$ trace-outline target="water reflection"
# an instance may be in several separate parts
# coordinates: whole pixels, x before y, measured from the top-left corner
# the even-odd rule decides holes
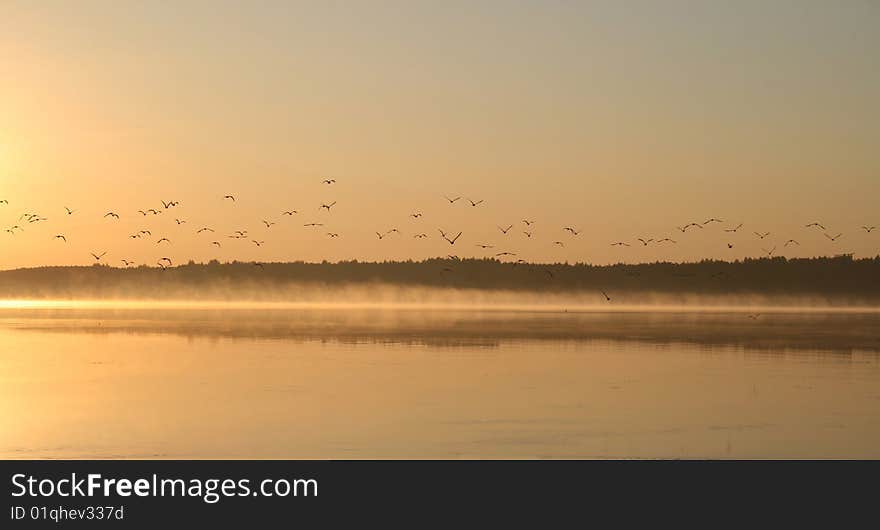
[[[880,457],[880,362],[876,314],[769,314],[753,320],[740,313],[596,313],[317,311],[140,310],[0,310],[0,458],[524,458],[653,457],[672,458],[875,458]]]
[[[778,312],[756,315],[752,313],[692,311],[670,312],[585,312],[469,311],[447,310],[422,311],[358,310],[218,309],[156,309],[134,308],[97,309],[0,309],[0,324],[8,329],[52,333],[137,334],[172,334],[192,339],[323,341],[346,343],[393,343],[442,347],[497,347],[502,341],[519,340],[617,340],[658,344],[681,343],[711,346],[738,346],[752,350],[780,353],[787,351],[807,350],[843,353],[858,351],[880,352],[880,313]]]

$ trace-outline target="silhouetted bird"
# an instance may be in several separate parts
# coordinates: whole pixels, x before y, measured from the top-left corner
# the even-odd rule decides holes
[[[328,231],[327,236],[331,238],[335,238],[339,237],[339,233],[329,232]]]
[[[534,222],[533,220],[523,219],[522,222],[527,226],[531,226]]]
[[[72,210],[66,206],[64,207],[68,215],[71,215],[77,211],[78,210]]]
[[[451,204],[457,201],[462,197],[459,196],[454,197],[456,198],[451,198],[447,196],[444,195],[444,198]]]
[[[822,229],[823,231],[826,230],[825,226],[820,223],[816,222],[813,222],[806,225],[804,226],[808,228],[812,227],[816,227]]]
[[[410,217],[417,219],[421,217],[422,217],[423,214],[419,212],[414,213],[410,214]]]
[[[234,202],[236,202],[236,200],[234,196],[232,195],[226,195],[222,198],[225,199],[231,200]]]
[[[475,201],[471,199],[466,199],[470,202],[471,206],[475,207],[484,202],[484,200],[480,199],[482,200]]]
[[[291,216],[299,212],[295,210],[290,210],[282,213],[282,215],[286,215]]]
[[[166,242],[170,244],[171,242],[168,238],[162,237],[164,238],[160,238],[157,242],[157,244],[159,244],[163,242]]]
[[[506,228],[504,228],[500,226],[497,227],[502,233],[506,235],[512,227],[514,225],[510,225]]]
[[[60,239],[64,241],[66,243],[67,241],[65,236],[58,234],[60,235],[55,235],[53,239]]]
[[[752,232],[761,239],[763,239],[770,235],[770,232],[761,233],[757,232]]]
[[[648,239],[638,238],[636,239],[644,245],[642,246],[647,246],[649,243],[653,241],[653,238]]]
[[[619,241],[611,244],[611,246],[627,246],[627,247],[631,246],[630,244],[623,242]]]
[[[703,225],[707,225],[714,222],[720,223],[724,221],[713,217],[707,220],[702,223]]]
[[[106,255],[108,253],[105,251],[98,255],[99,254],[91,253],[91,254],[94,258],[96,261],[100,261],[102,257]]]
[[[554,241],[554,244],[559,246],[563,247],[565,246],[563,242],[561,241]]]
[[[336,180],[334,179],[326,179],[321,182],[328,185],[331,184],[336,183]]]
[[[214,241],[213,240],[212,245],[216,245],[218,247],[222,247],[221,243],[218,241]]]
[[[454,245],[457,240],[462,234],[462,232],[459,232],[455,237],[451,239],[449,238],[444,234],[443,235],[443,239],[447,241],[450,245]]]
[[[606,300],[610,302],[612,300],[610,296],[603,290],[600,289],[600,291]]]
[[[524,231],[523,234],[524,234],[529,238],[533,237],[532,236],[532,232]]]
[[[785,242],[784,247],[786,247],[790,245],[790,244],[794,244],[799,246],[801,244],[797,241],[792,239],[789,239],[789,240]]]
[[[675,244],[678,242],[670,238],[664,238],[657,241],[658,244],[666,242]]]
[[[257,247],[261,247],[265,242],[266,241],[262,241],[252,240],[252,241]]]
[[[319,209],[327,209],[328,211],[338,202],[336,201],[331,202],[333,203],[327,204],[322,204]]]
[[[117,219],[121,218],[120,217],[117,213],[113,212],[109,212],[104,215],[104,218],[111,217]]]
[[[572,227],[564,227],[563,229],[570,232],[575,236],[579,235],[580,231],[577,230]]]
[[[261,221],[264,223],[267,228],[271,228],[271,226],[276,224],[275,222],[271,222],[266,220]]]
[[[865,226],[860,227],[867,232],[865,233],[869,233],[878,228],[875,226],[869,226],[871,227]]]
[[[196,231],[197,234],[207,231],[212,232],[214,232],[214,230],[208,227],[203,227]]]
[[[726,229],[725,228],[725,232],[737,232],[743,225],[741,222],[739,225],[734,228]]]
[[[826,233],[823,233],[825,236],[827,238],[833,242],[840,238],[843,234],[842,233],[838,233],[835,237],[834,235],[833,237]]]
[[[419,233],[421,234],[416,234],[412,237],[421,239],[423,238],[427,238],[428,237],[427,234],[423,233]]]

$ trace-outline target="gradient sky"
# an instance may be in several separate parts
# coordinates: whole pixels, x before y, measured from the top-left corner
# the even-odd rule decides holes
[[[0,228],[7,229],[26,211],[49,218],[13,235],[0,231],[0,267],[91,263],[90,251],[107,251],[110,264],[122,258],[151,263],[163,255],[176,259],[311,260],[420,258],[449,254],[484,256],[475,243],[486,243],[529,260],[606,262],[664,259],[733,258],[760,255],[762,246],[792,257],[850,252],[863,256],[880,252],[880,230],[868,234],[857,227],[880,223],[880,2],[779,1],[723,2],[411,2],[2,2],[0,9],[0,197]],[[733,236],[718,226],[679,234],[674,226],[713,217],[744,227]],[[181,206],[158,217],[143,218],[136,210],[160,206],[160,200],[181,200]],[[678,246],[639,248],[634,237],[677,238]],[[816,219],[844,237],[834,243],[803,225]],[[480,207],[445,203],[444,193],[486,200]],[[267,243],[261,247],[224,237],[238,228]],[[454,248],[438,238],[437,227],[464,234]],[[522,218],[536,219],[533,239],[523,237]],[[153,231],[153,240],[131,240],[126,236],[143,228]],[[373,233],[395,227],[403,233],[379,241]],[[202,224],[218,229],[214,238],[193,233]],[[120,222],[101,218],[109,209],[121,213]],[[583,230],[577,238],[561,230],[567,224]],[[318,211],[320,203],[338,201],[330,213]],[[325,229],[307,230],[306,222],[326,222]],[[801,241],[801,247],[781,247],[789,237]],[[156,238],[171,238],[169,248],[156,247]],[[629,240],[631,248],[610,247],[617,240]],[[292,218],[279,215],[291,207],[301,212]],[[495,226],[516,225],[506,237]],[[413,210],[425,213],[417,222],[407,217]],[[227,193],[238,197],[234,206],[221,198]],[[772,232],[761,242],[751,232]],[[266,230],[261,219],[279,222]],[[66,234],[67,245],[51,237]],[[78,210],[68,217],[64,205]]]

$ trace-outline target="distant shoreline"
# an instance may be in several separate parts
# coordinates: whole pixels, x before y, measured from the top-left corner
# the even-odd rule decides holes
[[[103,265],[42,267],[0,271],[0,300],[112,300],[137,299],[166,300],[231,300],[296,302],[421,304],[438,300],[447,303],[474,304],[488,303],[573,306],[578,305],[686,305],[775,306],[832,305],[875,307],[880,301],[880,257],[859,259],[841,256],[809,259],[763,258],[733,262],[657,263],[609,265],[508,263],[490,259],[437,259],[397,262],[278,263],[230,262],[190,263],[165,269],[147,266],[120,268]]]

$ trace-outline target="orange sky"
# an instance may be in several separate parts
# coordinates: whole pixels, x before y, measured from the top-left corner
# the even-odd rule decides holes
[[[259,7],[227,2],[135,3],[85,2],[4,2],[0,9],[0,201],[0,229],[22,224],[24,231],[0,232],[0,267],[93,263],[90,252],[109,251],[105,260],[154,263],[158,258],[242,260],[403,259],[442,255],[483,256],[509,250],[525,260],[606,262],[751,257],[773,248],[785,256],[880,252],[880,230],[867,234],[859,226],[880,224],[875,203],[880,190],[880,65],[875,50],[880,49],[880,8],[869,2],[765,2],[645,3],[444,2],[260,3]],[[844,237],[835,242],[802,226],[816,219]],[[674,226],[712,217],[726,222],[680,234]],[[673,237],[678,245],[640,247],[636,237]],[[136,213],[173,199],[182,204],[156,217]],[[486,200],[479,207],[445,202],[444,194]],[[453,247],[438,237],[438,228],[464,233]],[[532,239],[523,234],[522,218],[535,219]],[[47,221],[20,222],[22,213],[40,213]],[[402,232],[379,241],[374,232],[393,228]],[[235,241],[225,236],[245,228],[250,237]],[[213,236],[194,233],[203,224],[218,230]],[[151,230],[152,238],[128,239],[138,230]],[[102,218],[110,210],[120,212],[119,222]],[[336,200],[331,212],[319,211],[319,204]],[[311,221],[327,225],[313,231],[302,226]],[[565,225],[582,230],[578,237],[562,230]],[[722,230],[743,223],[736,235]],[[802,245],[782,247],[790,237]],[[620,239],[633,247],[610,247]],[[752,232],[772,232],[761,241]],[[506,236],[497,227],[515,226]],[[235,205],[221,198],[234,193]]]

